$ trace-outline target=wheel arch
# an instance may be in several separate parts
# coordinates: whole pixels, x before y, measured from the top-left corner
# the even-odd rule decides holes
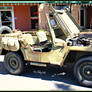
[[[80,59],[87,56],[92,56],[92,53],[90,52],[77,51],[70,51],[64,63],[66,65],[71,64],[69,65],[74,64]]]
[[[1,55],[5,55],[9,52],[15,52],[22,56],[23,60],[24,58],[24,56],[21,50],[15,51],[10,51],[3,49],[2,50]]]

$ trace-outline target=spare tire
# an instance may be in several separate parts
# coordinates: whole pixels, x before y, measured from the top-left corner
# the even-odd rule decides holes
[[[11,33],[12,31],[10,27],[6,26],[1,26],[0,29],[0,34],[2,34]]]

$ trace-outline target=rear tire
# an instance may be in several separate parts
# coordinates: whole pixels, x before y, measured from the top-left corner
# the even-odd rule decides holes
[[[74,67],[74,74],[77,79],[81,85],[86,86],[92,86],[92,56],[87,56],[78,60]]]
[[[9,52],[5,55],[4,62],[4,66],[5,68],[9,73],[17,75],[22,73],[24,69],[24,61],[21,56],[17,53],[13,52]]]

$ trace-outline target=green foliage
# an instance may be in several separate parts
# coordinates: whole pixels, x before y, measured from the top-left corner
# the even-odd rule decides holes
[[[44,32],[46,31],[44,29],[40,29],[39,32],[43,31]]]

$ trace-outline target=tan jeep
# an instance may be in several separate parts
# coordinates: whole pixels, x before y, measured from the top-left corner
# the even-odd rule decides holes
[[[52,13],[49,15],[47,15],[48,26],[49,32],[48,30],[48,35],[46,32],[39,30],[41,31],[33,32],[34,33],[28,32],[21,32],[6,34],[1,34],[0,37],[0,53],[1,55],[5,55],[4,62],[4,66],[7,71],[12,74],[21,74],[24,70],[25,65],[28,63],[32,64],[45,65],[51,64],[52,65],[57,65],[61,67],[64,65],[68,65],[70,64],[74,66],[72,69],[74,70],[74,74],[78,80],[82,85],[88,86],[92,86],[92,46],[90,40],[82,35],[80,35],[80,28],[78,24],[75,21],[67,10],[56,10],[52,7],[50,7],[50,9]],[[53,16],[54,26],[52,23],[50,17]]]

